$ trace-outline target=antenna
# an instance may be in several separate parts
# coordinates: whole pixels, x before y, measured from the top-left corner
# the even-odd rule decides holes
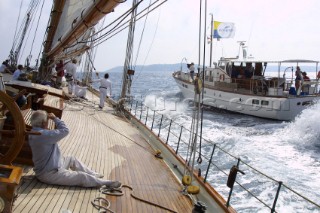
[[[239,43],[239,47],[238,54],[237,58],[239,58],[240,52],[240,48],[244,49],[246,46],[244,46],[246,41],[236,41]]]

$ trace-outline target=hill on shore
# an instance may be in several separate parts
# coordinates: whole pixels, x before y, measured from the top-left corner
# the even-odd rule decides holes
[[[178,63],[176,64],[157,64],[147,65],[141,66],[143,65],[138,65],[135,67],[135,71],[141,71],[152,72],[169,71],[176,71],[181,69],[181,65],[182,65],[182,69],[187,69],[187,67],[185,63],[181,64],[182,63]],[[122,72],[123,70],[123,66],[118,66],[111,69],[104,71],[107,72]]]

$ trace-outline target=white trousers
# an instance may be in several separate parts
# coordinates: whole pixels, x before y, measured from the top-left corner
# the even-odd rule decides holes
[[[100,187],[103,185],[109,184],[111,181],[98,178],[95,177],[96,172],[93,171],[88,168],[81,162],[72,156],[64,157],[64,161],[61,168],[56,170],[53,170],[37,177],[41,181],[45,183],[52,184],[70,186],[95,187]]]
[[[68,83],[68,93],[71,94],[73,93],[74,84],[74,80],[70,81]]]
[[[101,88],[99,89],[100,93],[100,104],[98,104],[102,107],[104,107],[105,100],[107,95],[107,89],[105,88]]]

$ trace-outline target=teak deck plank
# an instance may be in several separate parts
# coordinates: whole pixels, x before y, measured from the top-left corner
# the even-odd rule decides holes
[[[103,111],[97,110],[97,106],[89,102],[85,104],[69,102],[66,102],[62,118],[66,123],[70,130],[70,134],[59,142],[63,156],[73,155],[97,172],[104,174],[104,179],[118,180],[134,189],[133,194],[143,199],[163,206],[178,212],[191,212],[193,207],[189,199],[181,194],[181,185],[164,162],[160,159],[154,157],[154,152],[151,147],[140,134],[139,130],[123,119],[112,114],[113,110],[106,106]],[[132,191],[127,188],[123,188],[124,196],[111,196],[101,194],[98,189],[90,188],[59,186],[50,185],[42,183],[35,178],[33,170],[29,169],[24,172],[25,178],[19,189],[19,196],[13,205],[14,212],[60,212],[66,210],[73,212],[99,212],[91,205],[91,201],[98,196],[106,197],[111,203],[110,209],[118,213],[130,213],[134,212],[145,213],[153,212],[157,213],[168,212],[168,211],[152,205],[139,201],[131,196]],[[99,102],[95,97],[95,103]],[[92,97],[90,94],[86,97]]]

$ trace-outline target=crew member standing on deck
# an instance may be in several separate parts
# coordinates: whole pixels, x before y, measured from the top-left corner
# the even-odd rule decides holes
[[[97,72],[97,77],[98,75],[99,79],[93,80],[93,82],[100,82],[100,88],[99,86],[100,96],[100,102],[99,107],[101,110],[104,106],[105,100],[107,96],[111,96],[112,92],[111,91],[111,85],[112,87],[111,81],[107,78],[109,78],[109,74],[107,72],[104,76],[104,79],[100,79],[99,75]]]
[[[76,59],[72,59],[72,63],[70,63],[70,62],[66,64],[65,68],[66,72],[66,80],[68,83],[68,92],[71,96],[73,93],[74,87],[74,83],[76,79],[76,75],[77,65],[76,66],[77,61]]]
[[[104,176],[91,170],[85,165],[73,156],[63,157],[60,150],[58,143],[61,139],[68,135],[69,130],[65,123],[52,113],[46,114],[48,113],[42,110],[38,110],[32,114],[31,119],[32,130],[42,133],[39,135],[29,135],[29,143],[32,150],[32,159],[34,163],[34,169],[37,179],[45,183],[52,184],[71,186],[94,187],[98,187],[105,186],[109,188],[119,188],[122,184],[118,181],[113,181],[101,179]],[[51,119],[55,123],[56,129],[52,130],[48,130],[48,120]]]
[[[57,75],[56,84],[57,88],[60,88],[62,81],[62,79],[64,75],[64,65],[63,60],[60,60],[58,64],[57,62],[55,69],[56,69]]]
[[[194,78],[194,73],[195,69],[193,61],[191,64],[187,64],[187,66],[190,72],[190,76],[193,82]]]

